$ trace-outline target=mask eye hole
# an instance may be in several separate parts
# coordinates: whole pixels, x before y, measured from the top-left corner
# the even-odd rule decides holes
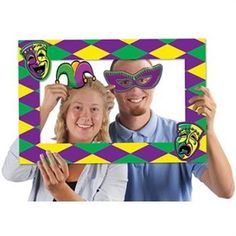
[[[29,55],[27,58],[28,63],[33,64],[31,63],[35,63],[35,57],[33,55]]]
[[[121,79],[117,80],[117,83],[121,86],[125,88],[127,88],[131,86],[132,84],[132,80],[128,79]]]
[[[143,78],[139,78],[136,80],[137,84],[143,86],[141,85],[145,85],[150,81],[151,77],[141,77]]]

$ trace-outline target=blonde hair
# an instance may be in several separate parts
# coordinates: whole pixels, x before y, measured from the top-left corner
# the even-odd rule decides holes
[[[103,118],[101,128],[92,141],[97,142],[110,142],[109,129],[109,117],[108,113],[107,96],[108,94],[106,89],[101,82],[97,80],[93,81],[92,79],[88,78],[88,82],[85,84],[83,88],[79,88],[79,91],[80,90],[84,88],[88,88],[98,92],[103,100]],[[55,138],[58,144],[59,143],[65,143],[69,142],[68,139],[68,131],[66,125],[66,115],[69,107],[71,103],[71,96],[72,98],[71,94],[67,99],[67,100],[61,102],[60,110],[57,119],[54,131],[56,136]]]

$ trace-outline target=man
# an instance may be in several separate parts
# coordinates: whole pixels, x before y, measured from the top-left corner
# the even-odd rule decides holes
[[[208,164],[129,164],[128,173],[128,184],[126,194],[126,201],[184,201],[191,200],[192,184],[192,174],[206,185],[219,197],[228,198],[232,197],[234,190],[234,183],[231,168],[222,148],[215,134],[213,125],[214,121],[216,106],[214,101],[208,89],[203,87],[198,88],[205,94],[202,96],[197,96],[190,99],[189,103],[194,104],[194,108],[200,113],[205,114],[207,118],[207,124]],[[145,89],[135,86],[128,90],[118,93],[114,91],[114,94],[117,100],[119,108],[119,113],[116,118],[116,121],[110,125],[110,134],[113,142],[173,142],[176,131],[176,122],[163,118],[153,113],[150,108],[153,98],[154,88]],[[138,72],[144,68],[152,68],[150,60],[117,60],[112,63],[111,67],[111,71],[121,71],[132,75]]]

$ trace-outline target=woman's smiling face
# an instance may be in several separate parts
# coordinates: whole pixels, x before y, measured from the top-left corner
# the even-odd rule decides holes
[[[68,141],[71,143],[91,143],[101,128],[103,119],[103,112],[104,104],[102,96],[96,91],[92,89],[88,88],[83,88],[79,89],[75,89],[71,90],[71,100],[66,116],[66,124],[68,131]]]

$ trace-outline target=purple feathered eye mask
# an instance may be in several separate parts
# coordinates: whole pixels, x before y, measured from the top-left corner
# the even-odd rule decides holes
[[[126,92],[128,90],[132,89],[133,87],[137,87],[141,89],[150,89],[155,87],[158,83],[161,77],[162,73],[163,66],[161,64],[157,64],[149,68],[149,67],[141,69],[141,70],[134,74],[131,74],[127,72],[121,71],[112,71],[108,70],[104,71],[104,76],[108,84],[113,85],[115,85],[115,91],[118,93]]]

